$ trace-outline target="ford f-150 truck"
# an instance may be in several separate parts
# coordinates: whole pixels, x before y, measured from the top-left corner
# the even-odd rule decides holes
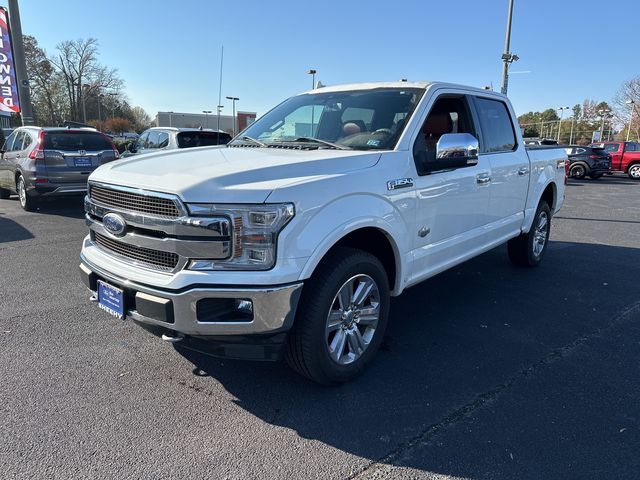
[[[378,350],[388,323],[390,296],[508,241],[508,255],[516,266],[534,267],[542,261],[547,248],[552,217],[563,205],[566,155],[562,148],[526,149],[508,98],[492,92],[453,84],[394,82],[325,87],[294,96],[273,109],[222,147],[204,147],[124,159],[102,166],[91,175],[85,205],[89,233],[82,246],[80,272],[83,280],[100,307],[117,317],[128,318],[176,345],[226,357],[276,360],[283,356],[296,371],[323,385],[347,380],[360,373]]]
[[[605,142],[594,143],[589,146],[593,147],[602,148],[611,156],[611,170],[627,173],[631,179],[640,180],[640,143],[634,142],[609,141]]]

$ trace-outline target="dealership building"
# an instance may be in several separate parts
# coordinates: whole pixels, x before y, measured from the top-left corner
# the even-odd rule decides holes
[[[196,128],[205,128],[218,129],[218,116],[214,113],[209,114],[201,113],[163,112],[157,112],[155,119],[155,125],[161,127]],[[255,121],[256,117],[256,112],[248,112],[238,111],[235,120],[236,126],[235,131],[239,132]],[[234,130],[234,117],[230,115],[220,115],[219,120],[219,129],[231,134]]]

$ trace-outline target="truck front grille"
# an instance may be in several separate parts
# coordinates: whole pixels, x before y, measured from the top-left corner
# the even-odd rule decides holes
[[[90,184],[89,193],[90,198],[97,203],[105,206],[137,213],[146,214],[158,217],[169,218],[179,218],[180,212],[175,202],[169,198],[165,198],[112,189]]]
[[[161,251],[135,246],[114,240],[97,232],[93,232],[95,243],[102,249],[117,256],[132,260],[137,263],[142,264],[154,269],[165,271],[173,271],[178,265],[179,258],[176,253]]]

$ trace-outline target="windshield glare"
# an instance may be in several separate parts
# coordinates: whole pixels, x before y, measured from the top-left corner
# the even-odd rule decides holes
[[[305,94],[290,98],[272,110],[249,127],[233,143],[243,143],[242,136],[250,137],[270,146],[276,146],[281,144],[296,145],[306,148],[331,148],[330,145],[313,142],[313,138],[336,144],[343,147],[355,149],[393,149],[405,125],[405,121],[411,114],[423,94],[424,89],[410,88],[382,88],[378,89]]]

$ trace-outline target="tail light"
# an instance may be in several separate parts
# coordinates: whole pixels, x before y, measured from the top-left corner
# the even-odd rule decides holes
[[[36,145],[36,147],[29,153],[28,158],[32,160],[44,160],[44,145],[45,133],[44,131],[40,131]]]
[[[115,158],[116,160],[121,158],[120,154],[117,148],[111,138],[105,135],[103,135],[109,142],[114,152]]]

